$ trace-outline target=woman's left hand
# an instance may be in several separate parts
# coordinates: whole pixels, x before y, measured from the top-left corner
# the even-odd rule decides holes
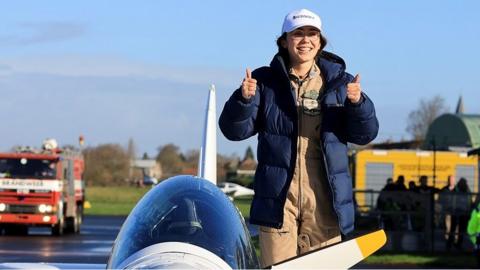
[[[350,101],[351,103],[355,104],[359,102],[361,98],[361,91],[362,93],[360,82],[360,76],[358,73],[353,80],[352,82],[347,84],[347,97]]]

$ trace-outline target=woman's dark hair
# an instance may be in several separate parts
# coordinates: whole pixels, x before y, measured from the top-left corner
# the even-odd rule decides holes
[[[284,39],[286,42],[287,34],[288,33],[284,33],[277,39],[276,43],[278,48],[278,54],[288,63],[285,63],[289,65],[289,56],[288,49],[284,48],[281,43]],[[320,57],[321,54],[324,48],[327,44],[327,39],[323,36],[321,32],[320,33],[320,48],[315,57],[316,58]]]

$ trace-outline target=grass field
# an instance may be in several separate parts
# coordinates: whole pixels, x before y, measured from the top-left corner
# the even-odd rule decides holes
[[[361,267],[370,268],[458,268],[475,268],[475,259],[472,255],[464,253],[460,254],[394,254],[378,253],[371,256],[361,263]],[[84,210],[86,215],[128,215],[138,201],[151,188],[147,187],[141,188],[133,187],[87,187],[86,195],[91,207]],[[251,197],[237,198],[234,202],[245,218],[249,217]],[[258,254],[258,236],[253,239]]]
[[[144,194],[150,190],[150,187],[145,187],[141,188],[135,187],[87,187],[86,192],[87,201],[89,202],[90,208],[85,208],[85,214],[90,215],[128,215],[135,205],[141,198]],[[248,219],[249,215],[251,197],[244,197],[234,201],[234,202],[241,212],[244,217]]]
[[[244,218],[248,218],[250,214],[250,206],[252,198],[251,196],[247,197],[243,197],[237,198],[234,200],[234,204],[235,204],[242,214]]]
[[[446,253],[440,254],[395,254],[377,253],[369,257],[360,264],[365,265],[370,268],[377,268],[376,266],[383,268],[425,268],[436,269],[440,268],[447,269],[472,269],[476,268],[476,262],[473,254],[465,253],[450,254]]]

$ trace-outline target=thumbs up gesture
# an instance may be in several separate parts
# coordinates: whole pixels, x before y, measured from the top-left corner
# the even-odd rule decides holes
[[[252,78],[251,71],[248,67],[246,70],[246,76],[243,80],[242,85],[242,95],[245,99],[249,99],[253,96],[254,96],[256,92],[257,82],[256,80]]]
[[[361,91],[362,93],[360,82],[360,76],[358,73],[354,78],[352,82],[347,84],[347,97],[350,101],[351,103],[355,104],[359,102],[361,97]]]

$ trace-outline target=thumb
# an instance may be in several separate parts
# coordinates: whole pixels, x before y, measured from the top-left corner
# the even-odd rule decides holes
[[[352,82],[353,83],[360,83],[360,74],[357,74],[354,78]]]
[[[249,68],[246,68],[246,77],[247,79],[251,79],[252,78],[251,71]]]

